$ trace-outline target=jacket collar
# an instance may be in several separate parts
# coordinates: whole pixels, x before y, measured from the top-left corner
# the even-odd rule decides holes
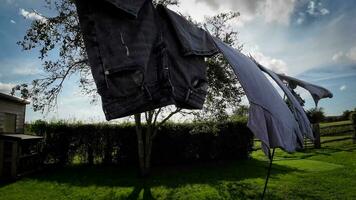
[[[135,17],[137,17],[140,10],[145,2],[149,0],[105,0],[108,2],[112,4],[118,8],[122,10]]]

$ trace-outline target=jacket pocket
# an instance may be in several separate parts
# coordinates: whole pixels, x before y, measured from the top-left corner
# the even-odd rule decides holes
[[[207,94],[208,86],[207,79],[206,81],[205,77],[201,77],[199,78],[193,78],[192,85],[193,89],[200,94],[205,95]]]
[[[112,67],[111,68],[106,70],[105,73],[107,85],[107,91],[108,89],[110,95],[117,98],[127,98],[129,97],[138,95],[142,90],[144,79],[144,69],[140,66],[136,65],[135,63],[131,63],[131,65],[120,66]]]

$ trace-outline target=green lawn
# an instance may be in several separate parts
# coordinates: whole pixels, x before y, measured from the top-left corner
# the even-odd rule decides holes
[[[100,166],[88,167],[79,165],[45,172],[22,179],[14,183],[0,186],[0,199],[12,200],[27,199],[145,199],[246,199],[258,199],[262,191],[268,163],[265,157],[261,151],[257,151],[252,154],[252,160],[207,164],[199,164],[188,166],[155,167],[151,177],[145,181],[137,178],[136,169]],[[350,139],[345,141],[325,143],[322,149],[316,150],[310,149],[290,155],[277,149],[266,199],[356,199],[356,147]]]
[[[344,121],[330,122],[324,122],[320,123],[320,127],[332,126],[339,125],[349,124],[352,123],[351,121],[347,120],[348,121]]]

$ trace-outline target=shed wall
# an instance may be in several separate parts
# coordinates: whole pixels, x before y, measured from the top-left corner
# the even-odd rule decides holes
[[[0,99],[0,132],[3,132],[3,126],[5,117],[5,113],[17,114],[16,121],[16,133],[23,133],[24,131],[25,112],[26,106],[25,104],[21,104],[17,103],[2,99]]]

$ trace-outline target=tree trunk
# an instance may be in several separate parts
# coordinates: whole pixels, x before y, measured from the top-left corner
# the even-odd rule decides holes
[[[141,176],[145,176],[146,175],[145,160],[145,155],[144,148],[145,150],[143,139],[142,127],[141,122],[141,114],[135,114],[135,127],[137,136],[138,146],[138,151],[139,163]]]
[[[314,148],[318,149],[321,148],[320,135],[320,128],[319,123],[315,123],[311,125],[313,126],[314,139]]]
[[[146,151],[145,162],[145,166],[147,173],[149,173],[151,168],[151,159],[152,145],[154,137],[155,134],[157,130],[156,131],[155,127],[150,126],[147,130],[146,135],[146,148],[145,153]]]
[[[145,112],[146,121],[147,125],[145,129],[145,133],[143,133],[143,131],[141,121],[141,114],[135,114],[135,124],[138,143],[138,155],[139,159],[140,171],[142,177],[146,177],[149,175],[151,168],[151,158],[152,146],[153,140],[157,133],[158,129],[158,127],[168,120],[169,118],[180,111],[179,107],[173,112],[171,113],[159,123],[157,125],[156,121],[159,113],[160,113],[161,109],[158,109],[157,113],[154,110]]]

